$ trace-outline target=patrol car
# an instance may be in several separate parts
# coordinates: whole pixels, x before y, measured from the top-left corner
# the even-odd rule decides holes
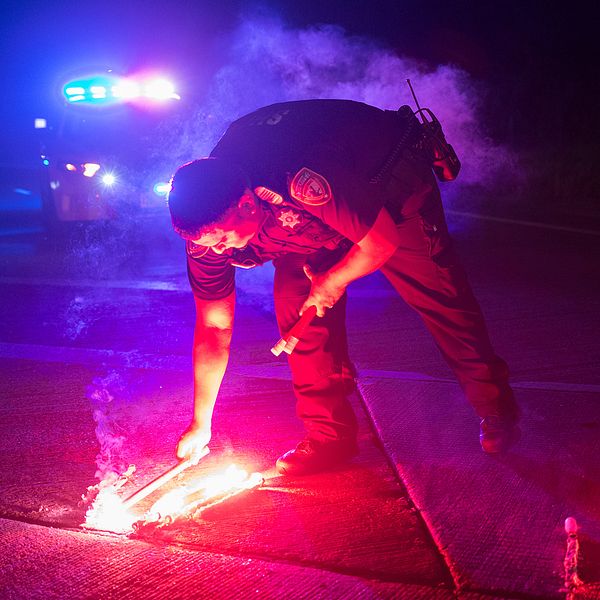
[[[40,139],[40,157],[42,173],[42,198],[46,224],[87,221],[116,218],[120,213],[138,210],[144,212],[163,205],[168,189],[169,174],[152,155],[157,147],[161,124],[177,110],[180,98],[171,82],[161,76],[143,77],[128,77],[106,70],[69,79],[62,87],[62,110],[55,122],[42,118],[34,120]]]

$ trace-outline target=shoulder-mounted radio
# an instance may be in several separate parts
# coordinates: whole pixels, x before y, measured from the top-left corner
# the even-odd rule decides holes
[[[414,112],[415,117],[419,120],[422,130],[422,138],[419,143],[419,147],[423,151],[430,161],[434,172],[440,181],[453,181],[457,176],[461,167],[461,163],[453,147],[446,140],[441,124],[430,109],[426,108],[421,108],[409,79],[406,79],[417,108]]]

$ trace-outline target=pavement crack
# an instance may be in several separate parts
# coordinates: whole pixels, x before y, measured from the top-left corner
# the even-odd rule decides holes
[[[177,547],[192,552],[202,552],[235,558],[254,560],[258,560],[269,563],[307,568],[340,575],[385,583],[413,585],[435,589],[443,588],[452,590],[452,585],[435,583],[416,577],[400,577],[388,575],[380,571],[374,571],[369,569],[349,568],[321,561],[316,561],[307,559],[293,558],[287,559],[281,556],[274,556],[268,553],[260,552],[235,552],[231,550],[221,550],[213,547],[170,540],[166,543],[161,540],[133,537],[134,540],[141,541],[154,546]]]
[[[446,577],[445,583],[456,592],[460,590],[459,577],[453,568],[448,554],[442,544],[437,541],[432,529],[426,517],[420,508],[416,504],[410,494],[402,476],[395,462],[387,450],[384,442],[380,435],[366,401],[359,388],[357,387],[356,392],[364,412],[373,437],[376,442],[376,445],[380,450],[399,484],[418,519],[421,523],[424,529],[428,534],[444,572]]]
[[[0,520],[11,521],[44,528],[117,540],[128,540],[155,547],[173,547],[192,553],[200,553],[246,560],[258,560],[267,563],[307,568],[339,575],[384,583],[404,585],[416,585],[432,589],[451,589],[445,584],[434,583],[415,577],[401,577],[387,576],[383,572],[366,569],[349,568],[324,562],[304,559],[287,559],[281,556],[275,557],[267,553],[255,552],[236,552],[229,549],[225,550],[213,547],[170,540],[155,539],[139,536],[133,536],[105,531],[41,521],[25,517],[6,516],[0,514]]]

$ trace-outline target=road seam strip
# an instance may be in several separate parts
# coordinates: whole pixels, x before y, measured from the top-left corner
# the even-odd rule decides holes
[[[552,224],[532,221],[491,216],[465,211],[458,211],[450,209],[446,209],[445,212],[450,215],[463,216],[476,219],[502,223],[518,225],[537,228],[583,234],[595,236],[600,236],[600,231]]]
[[[189,545],[184,542],[176,541],[167,542],[138,537],[131,538],[124,534],[117,534],[106,531],[85,529],[72,526],[65,526],[55,523],[47,523],[24,517],[17,517],[0,514],[0,520],[16,522],[39,527],[113,539],[127,539],[144,543],[149,546],[157,547],[166,546],[179,548],[189,552],[200,552],[208,554],[238,558],[260,560],[266,563],[282,564],[328,572],[348,577],[385,583],[403,585],[412,585],[430,589],[438,589],[439,585],[429,584],[409,577],[401,579],[391,577],[387,578],[381,573],[367,570],[363,571],[346,568],[337,568],[326,563],[300,559],[286,559],[259,553],[239,553],[231,551],[220,551],[203,547]]]
[[[180,355],[168,355],[146,354],[137,350],[127,351],[32,344],[21,344],[0,342],[0,358],[30,360],[42,362],[53,362],[91,365],[107,367],[184,371],[191,369],[191,357]],[[382,379],[420,382],[418,383],[458,385],[454,379],[433,376],[420,372],[367,369],[359,369],[358,375],[361,382],[369,382]],[[289,380],[291,377],[286,363],[262,363],[264,364],[230,366],[228,372],[237,376],[259,378]],[[512,381],[511,386],[515,389],[529,389],[573,393],[600,393],[600,385],[580,383],[532,381]]]
[[[435,538],[431,528],[424,514],[416,505],[410,493],[398,466],[388,451],[385,443],[380,435],[372,414],[369,409],[368,405],[359,387],[357,385],[356,393],[365,416],[372,435],[378,442],[377,444],[403,492],[404,496],[408,501],[417,517],[421,522],[424,529],[428,534],[434,547],[437,551],[439,559],[445,568],[448,580],[448,583],[455,594],[459,591],[458,575],[453,568],[448,555]]]

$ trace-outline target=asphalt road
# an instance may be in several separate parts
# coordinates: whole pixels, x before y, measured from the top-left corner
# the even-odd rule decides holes
[[[129,223],[71,227],[55,235],[45,231],[33,200],[28,208],[5,204],[0,235],[0,430],[0,596],[8,598],[230,598],[561,598],[566,546],[563,519],[573,515],[580,525],[580,576],[586,583],[600,582],[600,417],[598,233],[594,229],[560,221],[537,223],[519,216],[449,213],[449,223],[486,317],[496,349],[509,363],[524,417],[524,438],[510,454],[497,460],[480,453],[477,421],[420,321],[377,274],[351,286],[348,319],[352,355],[359,370],[359,392],[352,398],[360,421],[360,456],[334,473],[291,480],[273,475],[273,460],[301,438],[285,363],[268,352],[278,335],[272,313],[269,268],[240,274],[240,297],[230,367],[216,412],[210,457],[184,476],[184,482],[233,462],[265,473],[266,485],[204,513],[202,517],[130,538],[82,530],[81,496],[104,469],[136,464],[138,486],[175,463],[173,448],[191,410],[190,352],[194,305],[187,287],[183,249],[161,212]],[[581,589],[580,597],[600,597],[592,584]]]

